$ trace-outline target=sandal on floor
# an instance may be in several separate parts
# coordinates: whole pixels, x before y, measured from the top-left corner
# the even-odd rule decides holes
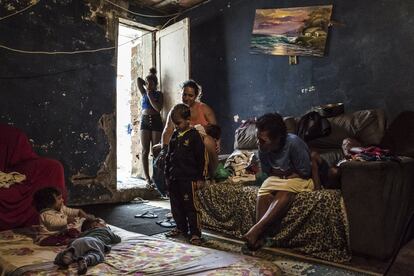
[[[148,200],[144,200],[144,199],[140,197],[138,197],[134,198],[131,202],[137,204],[143,203],[147,203],[149,202]]]
[[[176,237],[182,234],[182,230],[181,232],[178,228],[175,228],[170,231],[166,233],[165,234],[166,237]]]
[[[138,218],[156,218],[159,216],[154,213],[149,211],[145,211],[147,212],[137,214],[133,217]]]
[[[145,180],[147,181],[146,186],[147,189],[151,190],[155,190],[156,188],[156,187],[155,183],[149,180]]]
[[[176,224],[174,220],[172,219],[165,219],[161,221],[157,221],[156,224],[160,225],[161,227],[172,228],[176,227]]]
[[[190,243],[190,244],[198,246],[201,246],[202,245],[204,241],[201,237],[196,236],[192,236],[194,237],[191,237],[189,241]]]

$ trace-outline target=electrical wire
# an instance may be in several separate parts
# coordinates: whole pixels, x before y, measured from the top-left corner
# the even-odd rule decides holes
[[[40,0],[36,2],[16,12],[3,17],[0,17],[0,21],[6,19],[10,17],[18,14],[25,11],[30,8],[39,3],[40,1]]]
[[[34,54],[55,55],[69,55],[87,53],[91,53],[103,51],[112,50],[116,48],[116,46],[107,47],[95,49],[86,50],[70,51],[30,51],[17,49],[13,48],[0,44],[0,48],[2,48],[11,51],[26,54]],[[151,33],[151,31],[149,31],[124,43],[117,46],[119,47],[123,46],[144,36],[149,33]]]
[[[70,51],[31,51],[18,49],[10,47],[0,44],[0,48],[19,53],[26,54],[32,54],[55,55],[69,55],[87,53],[91,53],[103,51],[112,50],[116,48],[115,46],[95,49],[86,50]],[[168,20],[160,29],[161,31],[168,23],[177,18],[182,14],[180,12],[168,15],[149,15],[133,12],[119,5],[108,0],[104,0],[107,2],[115,6],[131,13],[135,15],[146,17],[152,17],[156,18],[169,17],[174,16]],[[5,19],[22,12],[32,7],[40,2],[40,0],[33,4],[32,4],[25,8],[15,13],[6,16],[1,18],[0,19],[1,20]],[[119,47],[129,43],[130,42],[138,39],[150,32],[147,32],[142,35],[131,40],[118,46]]]
[[[171,18],[167,21],[166,22],[160,29],[159,31],[163,30],[170,22],[178,18],[181,14],[179,14],[177,15],[172,18]]]
[[[173,14],[165,15],[153,15],[137,13],[132,11],[117,4],[112,2],[109,0],[103,0],[123,10],[135,15],[143,17],[154,18],[162,18],[176,16],[177,14],[181,14],[178,12]]]
[[[68,55],[86,53],[90,53],[104,51],[111,50],[115,49],[115,46],[101,48],[88,50],[68,51],[55,51],[51,52],[47,51],[30,51],[17,49],[5,46],[0,44],[0,48],[15,52],[27,54],[35,54],[54,55]]]
[[[99,64],[89,64],[89,65],[78,68],[74,68],[61,71],[52,72],[34,75],[28,76],[0,76],[0,79],[27,79],[43,77],[48,76],[56,75],[64,73],[77,71],[94,66],[101,65]],[[118,45],[118,48],[138,39],[152,32],[153,31],[148,31],[142,35]],[[25,53],[29,53],[32,54],[33,52],[38,53],[40,52],[32,51],[23,51],[21,50],[13,49],[14,52],[14,50]],[[108,47],[108,49],[111,48],[115,48],[115,46],[113,47]],[[5,47],[4,45],[5,48],[11,49],[13,48]],[[96,51],[101,49],[97,49],[96,48],[95,53]],[[0,45],[1,48],[3,46],[1,45]],[[65,52],[63,53],[67,53],[69,52]],[[79,52],[81,51],[76,51]],[[56,52],[51,52],[54,53]]]

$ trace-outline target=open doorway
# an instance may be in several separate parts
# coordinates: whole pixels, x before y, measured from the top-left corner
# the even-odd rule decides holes
[[[139,25],[135,23],[124,20],[120,20],[118,27],[117,69],[117,130],[117,189],[124,189],[145,186],[145,182],[141,179],[142,175],[142,169],[139,160],[141,146],[139,136],[139,128],[141,108],[140,102],[141,96],[137,88],[137,78],[142,77],[148,69],[154,65],[154,51],[153,34],[150,27]]]
[[[117,130],[117,189],[140,188],[145,187],[146,181],[143,180],[143,171],[140,158],[141,154],[140,128],[141,112],[141,96],[137,86],[137,77],[144,78],[151,67],[156,67],[158,72],[159,88],[164,96],[164,103],[162,113],[164,124],[168,112],[174,104],[181,102],[180,84],[189,78],[189,20],[185,19],[156,32],[150,27],[123,19],[119,19],[118,34],[117,63],[117,113],[116,118]],[[152,164],[152,157],[150,153],[149,164]],[[150,175],[152,175],[151,166],[150,167]]]

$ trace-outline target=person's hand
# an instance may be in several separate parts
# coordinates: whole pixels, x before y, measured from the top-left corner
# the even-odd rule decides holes
[[[96,219],[100,219],[96,217],[92,214],[86,214],[86,218],[89,219],[93,220]]]
[[[203,180],[197,180],[196,185],[196,189],[198,190],[204,187],[205,183],[205,181]]]
[[[215,139],[216,145],[215,150],[216,148],[216,152],[218,155],[221,151],[221,139]]]
[[[138,85],[144,86],[146,83],[146,81],[140,77],[137,78]]]
[[[74,224],[76,222],[77,218],[76,217],[68,216],[67,220],[67,224]]]
[[[163,145],[156,158],[155,163],[158,168],[163,168],[165,164],[166,156],[167,158],[168,149],[168,145]]]
[[[293,173],[291,174],[286,177],[287,179],[296,178],[301,178],[299,174],[295,173]]]
[[[94,219],[95,218],[94,215],[88,214],[84,211],[81,209],[79,209],[79,211],[78,216],[84,218],[90,219]]]

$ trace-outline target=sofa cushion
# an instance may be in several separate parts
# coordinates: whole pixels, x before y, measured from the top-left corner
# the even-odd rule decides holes
[[[379,145],[384,135],[386,123],[384,111],[379,109],[373,110],[363,110],[340,115],[336,117],[328,118],[331,125],[331,134],[328,136],[316,139],[309,142],[309,146],[323,152],[332,149],[341,149],[343,139],[350,137],[355,138],[362,143],[363,146],[374,145]],[[234,149],[252,150],[257,149],[257,143],[255,123],[253,119],[245,122],[236,130],[235,135]],[[283,118],[289,133],[296,133],[297,123],[300,118],[288,117]]]
[[[320,152],[320,157],[326,161],[329,167],[335,166],[338,162],[339,161],[344,158],[344,154],[343,154],[342,150],[338,149],[335,149],[324,152]]]
[[[350,226],[350,241],[353,252],[363,255],[384,259],[388,259],[397,248],[407,222],[414,209],[414,185],[412,185],[414,178],[414,159],[407,157],[403,157],[400,162],[386,161],[363,162],[353,161],[346,162],[341,165],[341,174],[342,192],[346,207]]]
[[[343,114],[337,117],[327,118],[331,124],[332,131],[329,136],[313,140],[309,143],[311,147],[321,149],[336,149],[341,147],[343,139],[350,137],[355,138],[364,145],[378,145],[383,137],[385,128],[385,116],[383,110],[364,110],[351,113]]]
[[[414,111],[405,111],[400,113],[390,125],[385,134],[381,144],[382,147],[387,148],[391,150],[398,155],[405,156],[414,157]]]
[[[236,129],[235,133],[234,150],[254,150],[258,149],[257,142],[255,119],[250,119],[246,121],[240,126]],[[286,125],[288,133],[296,133],[297,118],[292,117],[284,117],[283,119]]]
[[[257,149],[257,144],[256,129],[255,120],[253,119],[249,119],[236,129],[235,134],[234,149],[244,150]]]

